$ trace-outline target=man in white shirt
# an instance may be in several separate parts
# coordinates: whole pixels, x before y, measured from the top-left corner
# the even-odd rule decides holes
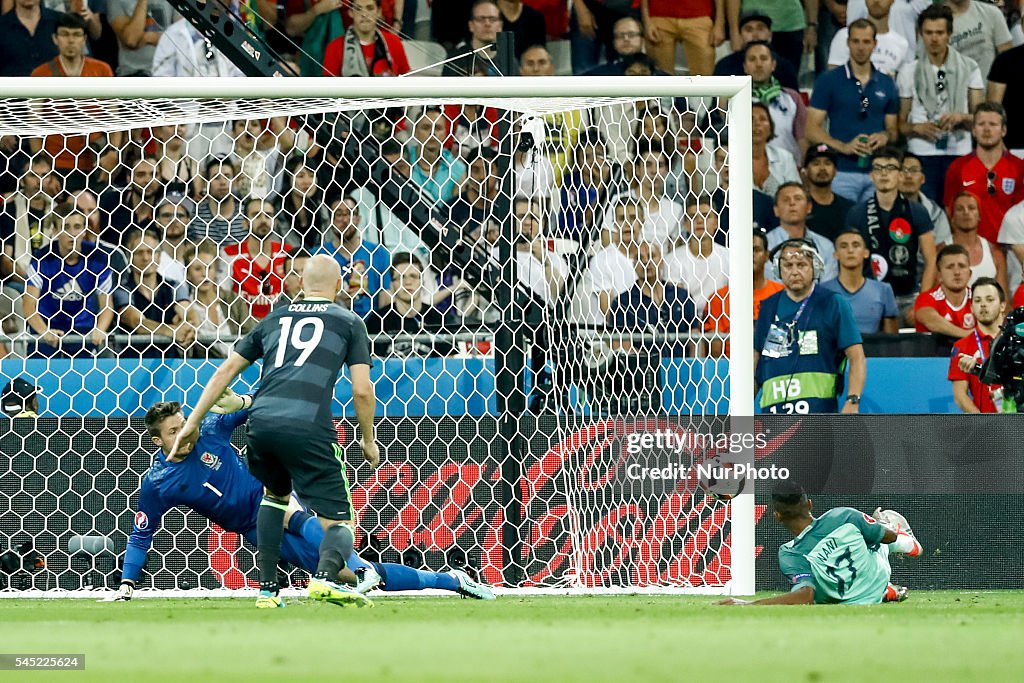
[[[702,316],[711,296],[728,282],[729,249],[715,243],[714,238],[718,228],[718,217],[712,207],[710,195],[698,196],[689,195],[685,209],[687,233],[686,241],[664,257],[662,268],[663,280],[685,289],[696,307],[698,314]]]
[[[868,18],[877,28],[876,39],[877,43],[871,55],[871,63],[881,72],[894,77],[898,70],[911,56],[908,40],[890,28],[890,11],[895,0],[867,0]],[[828,68],[836,68],[847,63],[851,57],[847,43],[848,29],[844,27],[838,31],[831,44],[828,60]]]
[[[198,31],[189,21],[183,18],[175,22],[163,32],[157,43],[153,56],[152,77],[244,77],[243,73],[206,39]]]
[[[908,42],[910,56],[916,55],[917,45],[917,18],[922,11],[933,4],[935,0],[896,0],[890,11],[889,18],[889,23],[891,30],[903,36]],[[869,17],[866,0],[849,0],[847,4],[847,27],[858,19]]]
[[[627,197],[619,197],[612,205],[611,212],[614,216],[615,226],[612,233],[613,243],[595,254],[590,263],[592,290],[600,316],[600,321],[606,319],[612,303],[623,293],[629,290],[636,282],[636,254],[637,246],[642,239],[644,216],[643,208],[635,201]]]
[[[946,173],[953,160],[972,151],[971,129],[973,125],[973,111],[983,98],[985,84],[975,61],[959,53],[948,45],[953,28],[953,17],[948,7],[933,5],[922,12],[918,19],[920,38],[923,44],[922,57],[902,66],[897,78],[900,100],[899,131],[908,137],[908,150],[920,159],[925,174],[924,195],[943,206],[943,185]]]

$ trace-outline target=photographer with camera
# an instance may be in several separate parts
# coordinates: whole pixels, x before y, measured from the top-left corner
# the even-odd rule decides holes
[[[1016,413],[1018,404],[1024,403],[1024,307],[1017,307],[1007,315],[1000,328],[997,322],[987,326],[989,331],[999,330],[987,345],[982,347],[985,353],[960,353],[956,358],[957,368],[972,381],[977,381],[979,387],[988,388],[993,404],[993,410],[984,412]],[[981,336],[980,340],[983,344],[987,339]],[[1005,306],[1005,294],[1002,301]]]
[[[990,349],[1002,321],[1006,298],[1005,291],[994,278],[982,277],[977,280],[972,289],[971,308],[975,321],[972,332],[954,344],[952,356],[947,377],[952,383],[953,396],[958,407],[965,413],[994,413],[1003,412],[1004,393],[1003,387],[997,384],[983,384],[975,368],[979,368],[991,354]]]

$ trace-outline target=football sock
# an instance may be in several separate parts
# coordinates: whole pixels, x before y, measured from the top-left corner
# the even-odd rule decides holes
[[[337,582],[337,574],[344,565],[344,560],[352,554],[354,546],[354,535],[352,529],[344,524],[335,524],[326,530],[322,541],[319,547],[319,561],[316,574],[317,578],[322,578]]]
[[[459,582],[457,578],[446,573],[429,572],[415,569],[399,564],[386,563],[374,564],[384,581],[384,585],[380,588],[386,591],[418,590],[432,588],[454,591],[459,590]]]
[[[896,540],[889,544],[890,550],[912,557],[919,556],[922,552],[922,547],[918,541],[913,537],[903,533],[898,533]]]
[[[287,504],[264,495],[259,507],[257,517],[257,558],[261,587],[266,590],[277,590],[277,568],[280,557],[282,539],[284,532],[283,523]]]

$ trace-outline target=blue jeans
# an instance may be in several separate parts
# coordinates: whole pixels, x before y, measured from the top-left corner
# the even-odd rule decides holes
[[[832,183],[833,192],[856,203],[869,199],[874,191],[874,187],[867,172],[838,171]]]
[[[951,155],[939,155],[931,156],[923,155],[919,157],[925,178],[926,179],[920,191],[943,208],[946,206],[943,199],[945,177],[948,169],[957,156]]]

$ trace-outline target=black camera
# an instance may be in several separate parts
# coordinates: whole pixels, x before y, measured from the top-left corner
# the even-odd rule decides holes
[[[1003,384],[1005,393],[1015,401],[1018,406],[1024,405],[1024,307],[1018,307],[1009,313],[1004,321],[999,334],[993,342],[988,356],[980,371],[981,381],[986,384]]]

